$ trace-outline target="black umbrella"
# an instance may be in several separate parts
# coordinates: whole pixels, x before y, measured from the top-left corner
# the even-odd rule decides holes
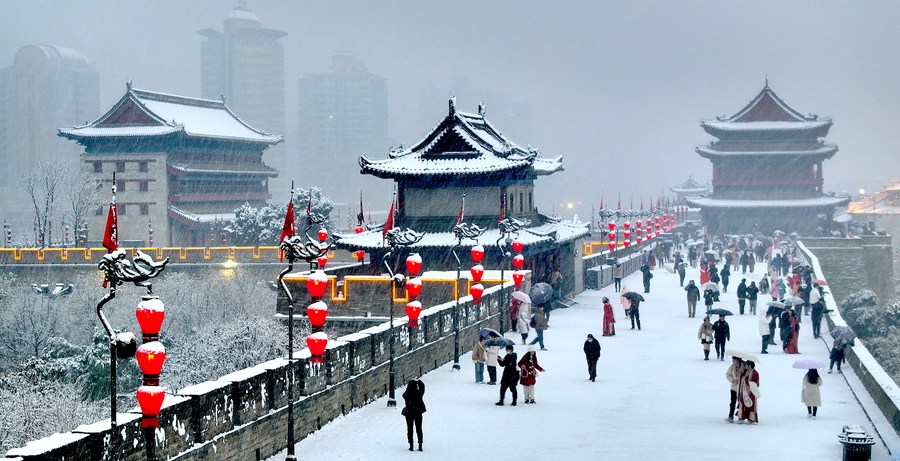
[[[631,291],[626,293],[623,296],[627,299],[631,300],[632,301],[637,301],[642,302],[645,300],[642,296],[642,295],[636,292]]]
[[[553,299],[553,289],[550,284],[541,282],[534,284],[530,290],[529,295],[533,305],[540,306],[548,304]]]
[[[500,333],[493,329],[489,328],[481,328],[479,332],[479,333],[482,338],[486,338],[490,336],[501,337]]]
[[[732,315],[734,314],[730,311],[725,309],[717,308],[716,309],[712,309],[706,312],[707,314],[712,315],[723,315],[725,316]]]
[[[496,346],[500,347],[513,346],[516,344],[514,342],[506,338],[496,337],[497,338],[492,338],[484,342],[484,346]]]

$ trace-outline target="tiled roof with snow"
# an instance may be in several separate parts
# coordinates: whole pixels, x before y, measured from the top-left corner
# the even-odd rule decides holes
[[[710,145],[696,147],[696,152],[705,157],[725,157],[748,156],[788,156],[792,157],[807,156],[815,156],[830,157],[838,151],[838,146],[830,144],[824,144],[815,149],[793,150],[772,150],[768,151],[764,150],[742,151],[726,150],[719,150]]]
[[[776,200],[748,200],[716,199],[707,197],[691,198],[685,198],[685,201],[690,205],[702,208],[808,208],[812,207],[817,208],[822,208],[845,205],[849,202],[849,198],[845,197],[821,196],[819,197],[794,199]]]
[[[820,118],[815,115],[804,115],[788,105],[766,84],[759,94],[740,110],[731,116],[719,117],[714,120],[701,120],[701,126],[713,135],[717,132],[733,132],[746,131],[753,132],[772,131],[776,132],[791,131],[812,131],[827,130],[831,126],[832,122],[830,118]]]
[[[394,178],[402,176],[430,176],[475,175],[521,169],[526,169],[537,175],[546,175],[563,170],[562,157],[550,158],[538,158],[539,150],[518,145],[493,127],[484,117],[483,108],[476,114],[455,111],[455,102],[451,100],[449,113],[426,137],[411,147],[392,150],[386,159],[371,159],[365,155],[360,156],[359,161],[362,173],[384,178]]]
[[[235,220],[236,216],[234,212],[226,213],[196,213],[171,205],[168,208],[170,214],[177,218],[179,218],[183,221],[198,224],[204,223],[225,222],[231,222]]]
[[[92,123],[81,126],[60,128],[59,134],[70,139],[129,137],[146,136],[162,136],[182,132],[188,137],[199,138],[208,138],[274,144],[283,141],[282,136],[270,134],[256,129],[246,124],[227,107],[224,102],[179,96],[134,89],[129,86],[127,92],[112,109]]]
[[[169,161],[167,167],[170,173],[177,174],[216,174],[239,175],[254,176],[277,177],[278,171],[262,163],[254,164],[243,164],[237,165],[207,162]]]

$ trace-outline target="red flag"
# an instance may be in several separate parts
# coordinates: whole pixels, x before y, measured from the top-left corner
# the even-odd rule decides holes
[[[116,203],[114,198],[110,205],[102,244],[110,253],[118,249],[118,236],[117,213]]]
[[[460,209],[457,216],[456,225],[457,225],[461,224],[464,220],[465,216],[464,217],[465,199],[465,195],[464,193],[462,200],[461,208]]]
[[[295,217],[294,213],[293,200],[291,200],[288,205],[284,222],[283,227],[281,234],[280,241],[283,241],[287,238],[293,237],[295,233]]]
[[[506,199],[505,201],[506,196],[505,193],[501,192],[500,205],[500,209],[498,222],[502,221],[505,219],[506,203]]]
[[[383,236],[394,227],[395,204],[393,200],[392,201],[390,208],[384,227],[383,232]]]

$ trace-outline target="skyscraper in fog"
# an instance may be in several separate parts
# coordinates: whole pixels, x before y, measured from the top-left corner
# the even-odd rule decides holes
[[[308,73],[299,79],[299,151],[303,163],[313,162],[316,166],[313,177],[309,168],[300,179],[306,184],[319,186],[338,201],[351,201],[366,180],[359,172],[358,158],[362,153],[377,154],[386,154],[388,146],[387,125],[387,96],[386,79],[368,72],[361,56],[341,51],[332,57],[331,71],[327,73]],[[340,188],[330,187],[336,184],[340,184]]]
[[[99,114],[99,77],[85,57],[73,50],[59,46],[43,45],[28,45],[17,50],[12,67],[0,69],[0,163],[3,167],[0,173],[0,220],[6,220],[12,225],[15,239],[19,244],[23,233],[31,235],[34,214],[31,199],[22,187],[22,179],[29,175],[42,162],[51,163],[59,171],[68,168],[76,172],[81,148],[57,137],[57,131],[60,126],[92,120]]]
[[[223,31],[204,29],[197,32],[207,39],[201,43],[201,98],[218,100],[224,97],[229,108],[251,126],[276,135],[285,135],[285,69],[284,46],[278,41],[286,36],[286,32],[264,28],[256,15],[241,5],[230,11],[223,24]],[[285,148],[277,146],[264,153],[264,162],[280,171],[285,169]],[[278,182],[288,180],[283,174],[273,180],[273,190],[279,189]]]

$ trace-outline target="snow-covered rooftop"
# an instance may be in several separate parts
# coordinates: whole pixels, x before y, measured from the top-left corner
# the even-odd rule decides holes
[[[845,197],[819,196],[819,197],[794,199],[776,200],[740,200],[716,199],[707,197],[689,198],[684,199],[690,205],[702,208],[793,208],[828,207],[844,205],[848,203],[849,198]]]
[[[169,205],[169,212],[185,220],[198,223],[229,222],[234,221],[236,216],[234,212],[228,213],[214,213],[202,214],[194,213],[172,205]]]
[[[763,89],[743,108],[731,116],[718,117],[712,120],[701,120],[701,126],[710,134],[745,131],[754,132],[814,131],[824,136],[832,122],[830,118],[821,118],[816,115],[804,115],[788,105],[766,84]]]
[[[710,145],[696,147],[696,152],[705,157],[719,156],[724,157],[749,156],[787,156],[791,157],[808,156],[819,156],[830,157],[838,151],[838,146],[830,144],[824,144],[815,149],[791,150],[773,150],[769,151],[761,150],[743,151],[719,150]]]

